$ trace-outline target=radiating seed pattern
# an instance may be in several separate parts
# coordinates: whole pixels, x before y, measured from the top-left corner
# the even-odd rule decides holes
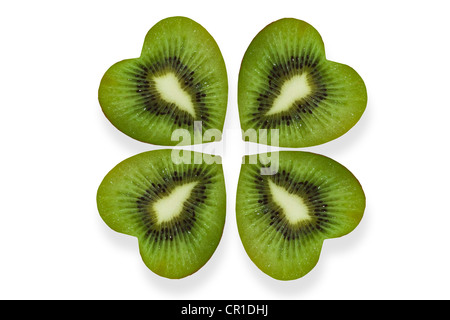
[[[256,169],[253,174],[253,183],[258,195],[256,200],[261,213],[261,219],[264,219],[265,223],[272,227],[267,230],[275,230],[283,236],[288,241],[300,238],[307,238],[308,236],[317,232],[326,232],[326,229],[334,222],[329,218],[328,205],[324,200],[319,186],[306,179],[299,179],[291,176],[291,174],[285,170],[280,171],[274,175],[268,176],[261,176]],[[305,221],[301,221],[295,224],[290,223],[287,218],[283,213],[281,207],[277,205],[273,199],[268,182],[269,179],[278,186],[285,188],[288,192],[296,195],[302,198],[308,208],[308,212],[312,219]]]
[[[171,56],[164,59],[153,62],[140,62],[128,73],[129,79],[135,87],[135,93],[139,95],[138,101],[142,104],[149,113],[158,116],[170,116],[174,124],[180,127],[192,127],[194,121],[202,121],[202,125],[208,129],[210,117],[206,104],[207,93],[202,82],[196,79],[196,73],[180,61],[182,60],[176,56]],[[187,112],[179,108],[173,103],[168,102],[162,99],[156,88],[153,77],[157,76],[161,76],[171,71],[179,79],[182,89],[190,95],[195,109],[195,114],[199,116],[197,119]]]
[[[289,126],[294,122],[303,122],[305,118],[313,114],[314,110],[328,97],[328,91],[326,83],[323,78],[325,70],[321,60],[315,55],[305,52],[298,56],[291,55],[290,58],[274,63],[267,76],[263,86],[260,87],[260,92],[257,97],[255,96],[257,108],[252,115],[255,122],[255,126],[260,129],[278,128],[282,123]],[[276,98],[280,95],[283,84],[294,76],[306,73],[308,83],[312,90],[310,94],[305,97],[294,102],[292,106],[287,110],[276,114],[266,115],[271,108]]]
[[[144,189],[141,184],[137,189],[138,196],[127,199],[133,203],[127,203],[127,214],[131,215],[141,228],[146,240],[154,243],[166,241],[172,241],[177,237],[183,236],[183,234],[190,232],[198,219],[199,210],[208,198],[208,193],[207,186],[213,182],[213,173],[208,169],[199,166],[185,170],[181,173],[175,170],[154,177],[150,180],[142,182],[147,186]],[[157,200],[170,195],[173,189],[186,183],[199,182],[192,190],[189,197],[184,201],[182,209],[178,216],[174,217],[168,221],[158,222],[157,214],[154,210],[153,205]]]

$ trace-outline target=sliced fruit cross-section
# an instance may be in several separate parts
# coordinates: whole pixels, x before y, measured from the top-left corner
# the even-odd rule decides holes
[[[252,41],[243,58],[239,74],[238,87],[238,102],[241,127],[245,133],[253,129],[257,135],[262,129],[267,138],[262,139],[259,135],[256,142],[284,147],[306,147],[321,144],[337,138],[345,133],[357,123],[366,108],[367,94],[364,82],[355,70],[346,65],[326,60],[324,45],[320,34],[309,24],[298,19],[286,18],[274,22],[265,27]],[[276,139],[271,137],[276,133]]]
[[[160,21],[147,32],[140,58],[122,60],[110,67],[104,75],[101,81],[98,94],[100,104],[104,113],[111,123],[121,131],[133,138],[148,143],[160,145],[174,145],[199,143],[199,139],[194,139],[194,123],[200,123],[195,128],[200,128],[204,131],[211,129],[222,131],[224,123],[227,104],[228,85],[225,64],[219,48],[212,36],[200,25],[191,19],[183,17],[172,17]],[[178,129],[185,129],[190,133],[191,141],[172,139],[172,133]]]
[[[236,208],[238,229],[244,247],[251,260],[264,272],[276,279],[289,280],[300,278],[309,272],[317,263],[324,240],[342,236],[352,231],[359,223],[362,218],[365,207],[365,195],[358,181],[350,171],[335,161],[322,155],[297,151],[283,151],[271,154],[271,161],[277,161],[278,170],[271,175],[261,175],[262,169],[271,164],[263,164],[259,161],[252,164],[249,156],[244,158],[238,183]]]
[[[197,163],[201,153],[184,151],[188,156],[184,155],[183,162],[175,161],[171,150],[156,150],[142,153],[122,161],[107,174],[101,183],[97,195],[97,204],[100,215],[109,227],[116,231],[137,237],[142,258],[148,268],[157,274],[169,278],[181,278],[196,272],[209,260],[219,243],[223,230],[225,219],[226,196],[223,172],[220,164]]]

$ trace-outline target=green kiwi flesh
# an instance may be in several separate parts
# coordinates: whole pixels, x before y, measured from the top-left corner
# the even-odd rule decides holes
[[[238,105],[242,131],[255,130],[259,137],[257,142],[285,147],[305,147],[322,144],[337,138],[352,128],[360,119],[366,107],[367,101],[367,94],[365,85],[358,73],[349,66],[327,60],[325,56],[324,44],[320,35],[312,26],[303,21],[291,18],[284,18],[270,24],[257,34],[249,46],[243,58],[238,78]],[[260,130],[264,130],[268,138],[259,136]]]
[[[172,17],[161,20],[147,32],[140,57],[121,61],[110,67],[104,75],[101,81],[98,94],[99,102],[105,115],[114,126],[127,135],[140,141],[158,145],[186,145],[207,142],[201,140],[201,132],[210,129],[214,129],[221,134],[224,124],[227,102],[228,85],[225,64],[219,48],[212,36],[200,24],[186,17]],[[180,134],[172,135],[178,128],[189,134],[190,139],[180,139]],[[218,133],[213,136],[217,140],[222,139]]]
[[[224,178],[221,164],[205,160],[207,155],[198,152],[184,151],[182,157],[177,154],[178,150],[163,149],[145,152],[126,159],[113,168],[105,177],[98,188],[97,197],[97,206],[101,217],[108,226],[118,232],[137,237],[141,256],[147,267],[160,276],[168,278],[183,278],[199,270],[210,258],[218,245],[221,238],[225,221],[225,213],[226,199]]]
[[[342,236],[354,230],[362,218],[365,207],[365,195],[359,182],[350,171],[336,161],[318,154],[298,151],[280,151],[269,154],[259,154],[257,160],[254,156],[246,156],[242,165],[238,185],[236,210],[238,231],[245,250],[250,258],[263,272],[276,279],[283,280],[292,280],[302,277],[312,270],[317,263],[324,240]]]

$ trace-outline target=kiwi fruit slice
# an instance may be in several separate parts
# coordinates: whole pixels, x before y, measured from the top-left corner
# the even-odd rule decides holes
[[[179,156],[180,150],[173,150],[162,149],[138,154],[123,161],[116,166],[105,176],[98,189],[97,196],[97,206],[101,217],[110,228],[118,232],[137,237],[141,256],[147,267],[160,276],[168,278],[183,278],[199,270],[211,257],[218,245],[222,235],[225,220],[226,195],[222,164],[205,160],[205,154],[189,151],[182,151],[184,156]]]
[[[305,147],[317,145],[330,141],[344,134],[356,124],[364,112],[367,102],[367,94],[365,85],[358,73],[349,66],[327,60],[325,56],[324,44],[318,31],[306,22],[292,18],[284,18],[270,24],[257,34],[245,52],[239,73],[238,86],[238,102],[241,127],[248,137],[248,130],[254,131],[259,143],[288,147]],[[262,138],[260,129],[265,134]]]
[[[350,171],[337,162],[327,157],[313,153],[297,151],[282,151],[269,154],[245,156],[241,169],[238,185],[236,210],[238,231],[245,250],[250,258],[263,272],[276,279],[283,280],[291,280],[299,278],[311,271],[317,263],[324,240],[339,237],[349,233],[357,226],[362,218],[365,207],[365,195],[359,182]]]
[[[104,75],[101,81],[98,93],[99,102],[104,113],[111,123],[122,132],[137,140],[157,145],[187,145],[213,141],[202,141],[202,132],[215,129],[214,140],[220,140],[226,113],[228,88],[226,67],[220,50],[214,39],[200,24],[186,17],[171,17],[162,20],[153,26],[146,35],[140,57],[121,61],[111,66]],[[188,133],[188,139],[183,133]]]

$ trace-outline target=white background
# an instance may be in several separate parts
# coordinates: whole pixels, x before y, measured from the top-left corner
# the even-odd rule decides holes
[[[449,299],[450,273],[449,235],[450,211],[447,201],[450,195],[449,155],[450,119],[449,87],[450,62],[448,9],[445,1],[189,1],[3,1],[0,5],[0,105],[1,109],[0,224],[0,299],[11,299]],[[369,102],[363,117],[347,134],[325,145],[304,149],[326,155],[345,165],[361,182],[367,196],[367,207],[361,224],[349,236],[325,241],[318,265],[303,278],[287,282],[277,281],[262,273],[248,258],[240,242],[235,221],[235,199],[241,156],[250,149],[241,141],[237,104],[237,79],[242,56],[254,36],[266,25],[283,17],[292,17],[308,21],[322,34],[328,59],[351,65],[363,77],[368,90]],[[96,191],[105,174],[119,162],[135,154],[159,147],[135,141],[115,129],[102,114],[97,98],[100,79],[109,66],[122,59],[138,57],[147,31],[161,19],[176,15],[187,16],[202,24],[217,41],[226,62],[229,80],[229,100],[223,141],[215,149],[222,155],[227,189],[227,218],[222,240],[210,261],[194,275],[177,281],[161,278],[146,268],[139,255],[136,238],[113,232],[99,217],[96,206]]]

